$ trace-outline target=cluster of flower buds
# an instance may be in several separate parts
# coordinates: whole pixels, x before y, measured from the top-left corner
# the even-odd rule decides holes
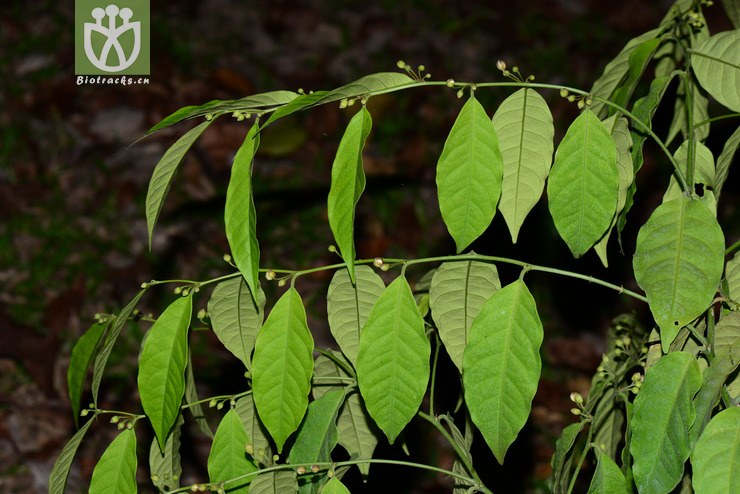
[[[418,65],[416,71],[413,70],[411,66],[402,60],[398,60],[395,65],[400,69],[405,71],[409,76],[418,81],[422,81],[431,78],[431,74],[429,73],[424,74],[426,67],[423,65]]]
[[[586,106],[590,106],[592,103],[592,99],[590,95],[578,95],[570,94],[569,90],[565,88],[560,88],[560,96],[567,99],[570,102],[577,102],[578,109],[582,109]]]
[[[510,72],[507,68],[507,64],[502,60],[497,60],[496,67],[502,72],[503,76],[508,78],[516,82],[525,83],[532,82],[536,79],[534,75],[530,75],[524,78],[519,69],[518,66],[513,66]]]

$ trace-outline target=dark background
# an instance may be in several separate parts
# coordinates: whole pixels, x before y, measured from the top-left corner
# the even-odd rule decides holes
[[[143,203],[151,171],[162,153],[190,124],[179,125],[128,147],[158,120],[182,106],[278,89],[331,89],[371,72],[394,71],[397,59],[426,67],[436,80],[501,81],[495,62],[500,58],[543,81],[588,89],[610,60],[630,38],[656,26],[672,2],[573,0],[514,2],[379,1],[375,2],[207,0],[151,3],[152,44],[150,85],[140,86],[75,85],[72,1],[9,2],[0,6],[0,493],[44,493],[50,467],[74,428],[66,395],[66,366],[72,345],[98,313],[115,313],[133,296],[143,280],[175,278],[205,279],[231,271],[220,258],[229,250],[223,232],[222,210],[231,159],[247,128],[225,117],[203,135],[181,166],[155,233],[153,252],[147,252]],[[430,87],[372,99],[374,129],[364,155],[368,186],[358,209],[358,256],[418,257],[453,253],[454,247],[440,220],[433,171],[446,135],[461,105],[453,91]],[[643,321],[650,321],[645,307],[605,289],[532,272],[528,277],[545,325],[544,372],[529,424],[509,454],[504,470],[480,447],[480,469],[496,492],[544,492],[554,440],[570,421],[568,393],[586,390],[602,353],[608,321],[622,311],[637,310]],[[263,267],[302,268],[337,262],[327,250],[332,238],[326,222],[325,200],[334,152],[350,113],[331,105],[286,120],[266,132],[256,161],[255,189]],[[478,252],[512,257],[586,273],[635,289],[629,264],[610,243],[610,270],[604,269],[592,252],[575,262],[557,235],[542,199],[524,225],[515,250],[501,216],[473,247]],[[145,326],[129,325],[112,357],[102,392],[102,406],[137,412],[134,381],[136,356]],[[242,390],[241,369],[211,335],[200,333],[190,339],[201,395]],[[669,176],[665,161],[649,154],[638,182],[641,192],[625,235],[625,250],[632,253],[636,231],[659,201]],[[86,436],[71,475],[69,492],[82,492],[97,460],[116,430],[102,422]],[[448,492],[450,480],[406,471],[399,474],[378,468],[376,481],[363,489],[368,492],[385,487],[388,492]],[[298,281],[318,345],[327,345],[324,300],[329,273]],[[423,425],[414,423],[409,433],[413,451],[449,469],[453,457]],[[209,444],[192,429],[185,454],[185,482],[205,480],[204,466]],[[737,190],[732,172],[718,213],[731,245],[737,238]],[[554,114],[557,142],[578,110],[553,92],[543,92]],[[141,311],[159,313],[172,294],[154,290],[142,300]],[[491,115],[508,90],[480,90],[477,94]],[[711,31],[729,28],[720,4],[706,10]],[[731,124],[717,126],[707,144],[718,153]],[[665,133],[672,109],[661,108],[656,126]],[[274,283],[266,286],[269,306],[280,292]],[[499,266],[505,284],[518,272]],[[392,490],[388,476],[405,479]],[[138,458],[144,466],[148,449],[142,447]],[[399,455],[398,450],[385,448],[382,454]],[[196,302],[205,307],[207,293]],[[424,271],[411,271],[416,280]]]

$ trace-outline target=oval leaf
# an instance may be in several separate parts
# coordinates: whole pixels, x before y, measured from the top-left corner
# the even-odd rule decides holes
[[[180,478],[182,474],[182,469],[180,453],[180,443],[181,429],[184,422],[182,414],[180,414],[165,444],[163,451],[160,450],[156,437],[151,443],[149,455],[150,476],[153,484],[161,491],[166,492],[173,490],[180,487]]]
[[[91,326],[79,339],[72,350],[67,375],[68,391],[74,419],[77,425],[80,409],[80,402],[88,369],[106,328],[108,327],[110,323],[96,323]]]
[[[360,346],[357,363],[357,374],[359,387],[370,415],[392,443],[415,414],[420,406],[429,378],[431,345],[424,332],[424,322],[419,313],[413,295],[404,276],[395,279],[385,290],[376,303],[360,336]]]
[[[396,72],[384,72],[367,75],[351,83],[331,91],[316,102],[315,105],[319,105],[344,99],[348,99],[370,95],[373,93],[381,91],[387,91],[414,83],[414,80],[404,73]]]
[[[372,119],[366,108],[362,106],[360,110],[350,121],[340,142],[332,168],[332,174],[331,185],[328,197],[328,213],[329,223],[340,253],[348,268],[350,277],[353,283],[355,279],[354,268],[355,253],[354,238],[354,229],[355,207],[365,187],[365,176],[362,163],[362,151],[367,137],[372,127]]]
[[[630,492],[625,478],[621,470],[611,458],[605,452],[598,454],[598,464],[589,488],[588,494],[624,494]]]
[[[556,152],[555,159],[548,183],[548,194],[549,208],[558,232],[570,249],[574,257],[578,258],[591,248],[606,232],[616,211],[619,192],[619,175],[616,164],[617,155],[614,140],[602,123],[591,110],[585,110],[571,125]]]
[[[164,449],[166,439],[179,413],[185,389],[185,380],[184,375],[188,356],[187,337],[192,311],[192,296],[179,298],[170,304],[150,329],[141,352],[138,376],[138,387],[142,406],[153,427],[161,449]]]
[[[300,295],[292,286],[276,303],[257,337],[252,365],[253,377],[253,397],[260,418],[275,441],[279,454],[288,437],[297,429],[306,411],[313,367],[312,353],[314,346],[313,339],[307,324],[305,310]]]
[[[501,192],[503,173],[503,159],[495,129],[484,109],[476,99],[471,96],[461,110],[448,136],[437,165],[436,180],[440,210],[444,221],[456,244],[458,253],[467,247],[485,231],[494,217]]]
[[[696,494],[704,494],[724,492],[728,493],[740,492],[740,408],[735,407],[726,409],[716,415],[709,423],[697,443],[691,455],[691,461],[693,468],[693,480],[692,484]]]
[[[254,478],[249,488],[249,494],[294,494],[298,492],[298,484],[295,471],[291,470],[284,470],[282,471],[275,471],[263,473]]]
[[[214,437],[207,464],[209,478],[212,483],[223,482],[258,470],[244,449],[250,442],[241,420],[233,407],[226,414],[221,421]],[[251,477],[234,482],[228,482],[226,485],[230,494],[246,494]]]
[[[49,483],[48,494],[64,494],[69,473],[76,452],[84,436],[94,421],[91,419],[84,424],[64,446],[51,471],[49,478]]]
[[[569,425],[563,429],[560,436],[557,440],[555,446],[555,451],[551,459],[552,475],[550,482],[550,488],[552,492],[565,492],[570,478],[570,466],[572,459],[570,453],[575,443],[578,436],[587,424],[586,422],[580,421]]]
[[[309,404],[305,419],[299,428],[287,461],[292,464],[326,462],[331,460],[331,453],[338,441],[336,424],[337,416],[344,397],[344,391],[339,389],[327,392]]]
[[[243,362],[247,369],[251,369],[251,356],[257,334],[263,322],[266,297],[259,284],[256,307],[253,298],[244,278],[240,276],[219,283],[214,290],[208,302],[208,311],[215,334],[228,350]]]
[[[636,281],[646,293],[653,316],[661,331],[661,342],[665,352],[678,333],[679,329],[697,317],[709,306],[719,284],[722,273],[724,253],[724,237],[716,218],[702,202],[683,196],[660,205],[639,231],[633,263]]]
[[[486,301],[472,325],[463,358],[463,382],[466,402],[473,422],[479,429],[499,463],[503,464],[506,452],[527,420],[541,371],[539,349],[543,339],[543,328],[537,312],[535,301],[523,281],[517,280],[497,292]]]
[[[503,161],[503,177],[501,199],[498,208],[504,217],[512,237],[512,241],[516,243],[519,231],[524,220],[541,196],[552,162],[554,146],[553,142],[554,130],[552,115],[544,99],[534,89],[522,88],[504,100],[494,114],[492,121],[498,138]]]
[[[434,273],[429,293],[429,302],[433,318],[442,341],[453,362],[462,374],[463,353],[467,344],[470,328],[484,303],[501,287],[497,270],[494,264],[475,261],[444,262]]]
[[[707,39],[692,52],[691,63],[694,73],[702,87],[719,102],[733,111],[740,112],[740,29],[722,32]]]
[[[136,447],[136,435],[134,429],[126,429],[117,436],[109,445],[94,468],[88,492],[92,494],[132,494],[137,492],[136,473],[137,464]]]
[[[674,352],[666,355],[646,371],[645,378],[640,390],[635,399],[633,415],[630,422],[631,436],[631,453],[634,460],[633,468],[634,480],[640,492],[662,494],[672,491],[682,478],[684,469],[684,464],[690,453],[689,429],[695,418],[695,411],[692,401],[694,394],[699,390],[701,383],[701,373],[693,356],[683,352]]]

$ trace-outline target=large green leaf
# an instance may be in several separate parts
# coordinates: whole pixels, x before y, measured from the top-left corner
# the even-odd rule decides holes
[[[548,183],[548,194],[549,208],[558,232],[569,247],[574,257],[578,258],[591,248],[606,232],[616,211],[619,192],[619,174],[616,163],[617,153],[614,141],[611,135],[594,113],[586,109],[571,125],[556,152],[555,159]]]
[[[94,469],[90,483],[89,494],[133,494],[137,493],[136,472],[137,465],[136,446],[136,435],[134,429],[126,429],[115,438],[106,449]]]
[[[280,454],[286,440],[298,427],[306,411],[313,367],[312,353],[314,346],[313,339],[307,324],[305,311],[302,300],[295,288],[291,287],[276,303],[257,336],[252,364],[254,401],[260,418],[273,438]]]
[[[238,399],[234,408],[241,419],[248,436],[251,440],[250,444],[247,448],[247,452],[255,459],[259,462],[268,465],[273,464],[272,451],[268,433],[259,419],[252,395],[250,394]]]
[[[559,492],[567,490],[567,485],[570,479],[569,474],[569,468],[571,457],[570,453],[575,443],[578,436],[587,424],[586,422],[580,421],[569,425],[563,429],[560,436],[557,440],[555,446],[555,451],[551,460],[552,474],[550,485],[552,492]]]
[[[718,287],[722,275],[724,252],[724,239],[722,231],[713,213],[700,201],[682,196],[658,207],[639,231],[633,263],[635,278],[639,285],[646,293],[653,316],[661,331],[661,342],[665,352],[680,329],[697,317],[708,307]]]
[[[693,486],[696,494],[723,493],[740,492],[740,408],[735,407],[726,409],[716,415],[709,423],[700,438],[691,454],[691,461],[693,469]]]
[[[729,297],[737,303],[740,303],[740,252],[735,254],[731,260],[727,261],[725,271],[725,277],[729,291]]]
[[[243,362],[247,369],[251,369],[251,355],[257,334],[263,322],[266,299],[264,293],[259,285],[257,297],[253,297],[257,302],[257,306],[244,279],[242,276],[219,283],[214,290],[208,302],[208,310],[215,334],[228,350]]]
[[[331,91],[316,102],[315,105],[319,105],[340,100],[366,96],[376,92],[382,91],[387,92],[396,88],[415,83],[414,80],[404,73],[396,72],[384,72],[367,75],[351,83]]]
[[[150,180],[146,200],[146,216],[147,220],[149,248],[151,249],[153,230],[161,210],[173,177],[182,159],[192,145],[211,123],[213,121],[205,121],[189,131],[177,140],[164,154],[156,166]]]
[[[429,302],[433,318],[442,341],[453,362],[462,374],[463,353],[467,344],[470,329],[483,304],[501,287],[497,270],[494,264],[475,261],[450,261],[442,264],[434,273],[429,292]]]
[[[626,480],[621,470],[611,458],[606,453],[599,453],[597,467],[588,490],[588,494],[625,494],[629,492]]]
[[[368,412],[392,443],[416,413],[421,403],[429,378],[431,345],[424,332],[424,323],[418,311],[413,295],[405,277],[399,276],[387,287],[375,305],[360,336],[360,345],[357,363],[357,378]]]
[[[368,318],[373,306],[385,288],[384,282],[373,269],[367,266],[361,265],[355,267],[355,284],[352,283],[347,270],[341,269],[336,271],[329,286],[327,294],[327,306],[328,320],[331,332],[343,353],[352,364],[356,365],[360,333]]]
[[[500,149],[503,159],[503,177],[501,197],[498,207],[504,217],[512,237],[512,241],[516,243],[519,231],[526,217],[542,195],[546,178],[552,165],[554,128],[552,115],[545,101],[535,90],[523,88],[506,98],[495,112],[492,120],[499,142]]]
[[[644,382],[634,402],[634,411],[630,422],[631,436],[631,452],[634,460],[633,472],[636,485],[640,493],[663,494],[672,491],[682,478],[685,462],[690,452],[689,429],[695,418],[695,411],[692,401],[694,394],[699,390],[701,383],[701,373],[693,356],[683,352],[673,352],[664,356],[646,372]]]
[[[440,210],[444,221],[456,244],[458,253],[466,248],[486,230],[494,217],[501,192],[503,176],[503,159],[496,134],[496,130],[481,104],[472,95],[461,110],[448,136],[437,165],[436,180]]]
[[[161,491],[167,492],[180,487],[180,479],[182,472],[181,458],[179,450],[180,444],[181,429],[184,422],[182,414],[180,414],[172,430],[166,441],[163,451],[160,450],[156,437],[152,442],[150,447],[149,456],[150,476],[153,484]]]
[[[253,196],[252,185],[252,163],[259,144],[258,125],[254,124],[250,129],[234,158],[225,203],[224,215],[226,234],[234,262],[246,281],[252,296],[257,294],[259,287],[259,246],[256,236],[256,213]],[[258,302],[255,296],[255,304]]]
[[[49,478],[48,494],[64,494],[69,473],[76,452],[84,436],[94,421],[91,419],[84,424],[64,446],[53,466]]]
[[[355,207],[365,187],[366,182],[362,161],[362,151],[372,126],[372,120],[370,114],[363,105],[360,110],[350,121],[340,142],[332,168],[332,174],[331,185],[328,197],[328,213],[329,223],[341,255],[347,266],[351,280],[355,281],[354,264],[355,256],[354,231]]]
[[[249,488],[249,494],[294,494],[298,492],[298,484],[295,471],[291,470],[283,470],[281,471],[273,471],[263,473],[254,478]]]
[[[88,369],[92,361],[96,350],[106,329],[111,324],[109,323],[97,323],[92,325],[80,338],[72,349],[67,375],[68,391],[74,419],[77,426],[80,407],[80,402]]]
[[[692,51],[691,59],[693,71],[702,87],[719,102],[733,111],[740,112],[740,28],[732,31],[724,31],[707,39]]]
[[[740,145],[740,126],[735,129],[735,130],[731,136],[726,141],[722,151],[717,159],[714,193],[718,200],[719,196],[729,173],[730,166],[732,165],[736,151]]]
[[[523,281],[517,280],[498,291],[486,301],[472,325],[463,358],[463,381],[465,397],[473,423],[477,426],[499,463],[503,464],[506,452],[527,420],[540,375],[541,365],[539,349],[543,339],[543,327],[538,315],[534,299]]]
[[[250,441],[242,422],[236,411],[232,408],[223,417],[216,432],[209,455],[207,465],[210,482],[215,483],[227,481],[243,475],[259,470],[245,451],[245,447]],[[252,478],[249,478],[227,483],[227,492],[235,494],[246,494],[248,490],[248,484]]]
[[[184,374],[187,362],[188,352],[187,336],[192,313],[192,296],[179,298],[170,304],[150,329],[141,352],[138,376],[138,388],[142,406],[153,427],[161,449],[164,449],[166,439],[179,413],[185,389],[185,381]]]

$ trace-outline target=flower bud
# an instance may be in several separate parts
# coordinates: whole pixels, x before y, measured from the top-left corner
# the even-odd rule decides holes
[[[501,71],[507,70],[506,69],[506,63],[502,60],[498,60],[496,64],[497,68]]]
[[[396,63],[397,67],[400,69],[404,69],[406,65],[406,63],[402,60],[398,60]]]
[[[275,279],[276,273],[272,270],[270,270],[265,273],[265,278],[267,281],[271,281]]]
[[[228,263],[230,263],[232,259],[230,255],[228,254],[224,254],[223,256],[223,260]]]
[[[181,294],[182,292],[182,287],[176,287],[174,290],[174,294]]]
[[[451,87],[450,88],[454,87],[455,83],[454,79],[448,79],[446,83],[447,87]]]
[[[312,465],[310,468],[313,473],[318,473],[320,471],[320,467],[317,465]]]
[[[584,99],[583,101],[582,99],[578,101],[577,106],[580,109],[584,108],[585,104]]]
[[[563,97],[567,97],[569,93],[567,89],[565,88],[561,88],[560,91],[560,96]]]
[[[200,319],[204,319],[207,315],[206,310],[204,309],[200,309],[197,314],[197,318]]]
[[[570,410],[572,414],[576,416],[580,416],[581,414],[581,410],[577,408],[573,408]]]
[[[458,99],[462,98],[462,97],[464,93],[463,94],[463,89],[460,89],[457,93],[457,97]]]
[[[383,266],[384,262],[382,258],[380,257],[376,257],[373,262],[373,264],[374,266],[379,268]]]
[[[296,468],[296,472],[298,475],[302,475],[306,473],[306,469],[304,466],[300,466]]]
[[[570,394],[570,400],[575,403],[579,405],[583,403],[583,398],[581,394],[576,392],[574,392]]]
[[[280,279],[278,282],[278,286],[281,287],[285,286],[286,282],[286,280],[284,279]]]

